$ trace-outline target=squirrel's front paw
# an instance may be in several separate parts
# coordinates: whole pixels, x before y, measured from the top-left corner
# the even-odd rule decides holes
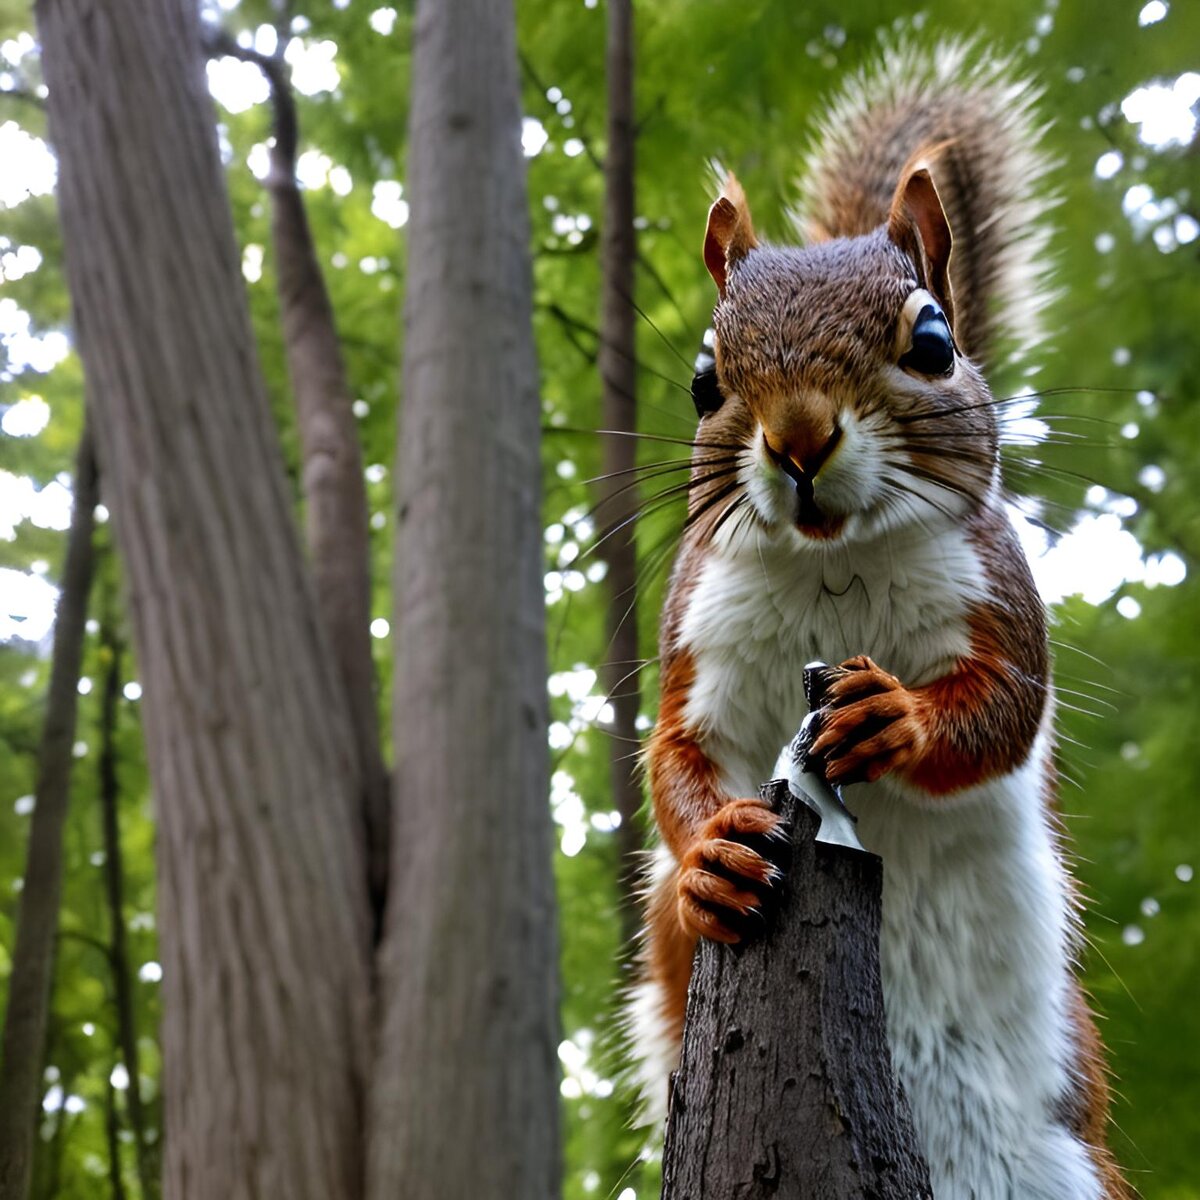
[[[744,799],[729,802],[705,824],[698,839],[681,860],[678,879],[679,917],[688,933],[727,943],[738,943],[763,920],[764,907],[781,872],[772,858],[774,850],[781,849],[785,838],[780,817],[758,800]]]
[[[865,656],[857,656],[832,670],[820,714],[817,735],[809,750],[809,757],[822,764],[826,780],[837,785],[876,780],[886,773],[903,768],[922,755],[927,739],[919,698],[896,678]]]

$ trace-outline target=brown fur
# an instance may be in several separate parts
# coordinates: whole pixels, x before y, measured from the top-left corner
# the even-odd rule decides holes
[[[689,850],[703,823],[726,802],[719,790],[715,769],[685,724],[683,713],[694,677],[694,665],[689,654],[678,652],[665,657],[661,668],[659,716],[647,752],[649,775],[659,833],[677,858]]]
[[[645,940],[642,956],[642,967],[657,984],[662,1001],[661,1015],[666,1026],[675,1038],[681,1037],[685,1018],[687,995],[697,937],[685,931],[679,919],[677,885],[673,876],[647,893]]]
[[[998,334],[1035,340],[1035,315],[1045,297],[1034,290],[1045,271],[1045,230],[1036,218],[1053,204],[1043,183],[1049,164],[1038,146],[1038,129],[1031,108],[1038,91],[1026,81],[1013,77],[1006,64],[979,54],[978,48],[948,43],[931,52],[902,47],[855,80],[828,106],[820,137],[808,163],[799,218],[803,234],[814,241],[864,235],[888,220],[896,185],[911,165],[922,162],[929,168],[956,240],[949,278],[955,296],[958,343],[972,359],[986,366],[996,361]]]
[[[1109,1120],[1110,1088],[1102,1041],[1082,987],[1076,981],[1071,994],[1071,1016],[1077,1051],[1075,1089],[1068,1098],[1066,1116],[1069,1127],[1088,1146],[1105,1188],[1106,1200],[1136,1200],[1137,1194],[1124,1178],[1106,1143]]]
[[[710,210],[704,245],[704,261],[720,292],[724,292],[728,268],[756,246],[757,242],[741,184],[731,172],[725,181],[722,193]]]

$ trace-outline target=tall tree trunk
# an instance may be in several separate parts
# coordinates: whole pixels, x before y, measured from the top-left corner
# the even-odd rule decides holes
[[[371,883],[377,913],[382,914],[388,863],[388,779],[380,747],[376,686],[369,628],[371,606],[368,513],[361,449],[334,315],[296,175],[298,120],[286,62],[240,46],[225,32],[215,32],[206,40],[211,53],[230,55],[259,66],[270,84],[274,117],[267,188],[271,201],[271,224],[277,287],[288,370],[295,401],[304,457],[303,476],[307,538],[318,602],[347,695],[363,780]]]
[[[601,677],[613,711],[610,748],[610,780],[614,803],[621,819],[617,832],[621,916],[626,942],[631,941],[638,925],[635,890],[642,839],[638,821],[642,798],[637,759],[640,664],[638,653],[637,570],[634,512],[637,504],[637,489],[628,487],[637,454],[637,441],[634,437],[605,436],[601,488],[607,522],[625,527],[606,542],[608,658]],[[607,68],[608,112],[605,166],[605,214],[602,245],[602,304],[598,361],[602,384],[602,422],[606,430],[635,431],[637,372],[634,299],[636,245],[635,218],[635,133],[633,87],[633,0],[608,0]]]
[[[276,1196],[337,1200],[361,1193],[361,1089],[366,1069],[371,930],[357,762],[351,724],[298,542],[280,454],[258,368],[206,85],[196,5],[189,0],[38,0],[37,12],[59,170],[60,210],[79,345],[95,409],[100,458],[127,578],[144,695],[143,720],[158,813],[159,921],[164,977],[165,1194],[171,1198]]]
[[[370,1109],[369,1196],[382,1200],[546,1200],[559,1192],[555,918],[550,835],[540,495],[540,404],[531,326],[531,276],[512,3],[422,0],[417,8],[408,190],[411,204],[403,409],[398,449],[398,505],[394,627],[397,645],[394,732],[397,809],[383,964],[384,1002],[381,1044]]]
[[[74,503],[57,608],[51,675],[41,740],[24,884],[20,897],[0,1063],[0,1199],[23,1200],[29,1194],[33,1147],[40,1110],[41,1086],[52,985],[63,870],[62,853],[63,828],[68,809],[76,722],[78,687],[94,561],[93,534],[97,487],[95,457],[87,424],[77,454]]]
[[[140,1080],[140,1064],[134,1011],[135,1007],[124,914],[124,870],[119,825],[119,785],[117,771],[116,737],[121,679],[121,647],[115,632],[113,614],[106,603],[100,630],[100,644],[104,660],[101,696],[99,763],[99,784],[104,860],[105,889],[110,919],[110,961],[117,1018],[117,1038],[128,1079],[125,1100],[135,1151],[138,1177],[143,1200],[158,1196],[159,1184],[147,1135]]]

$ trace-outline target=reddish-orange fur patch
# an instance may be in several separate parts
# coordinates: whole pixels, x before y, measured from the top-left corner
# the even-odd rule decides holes
[[[658,986],[662,1001],[661,1014],[673,1036],[678,1037],[682,1032],[686,1010],[687,993],[697,938],[684,930],[679,920],[676,882],[673,875],[655,888],[648,897],[646,916],[646,939],[643,954],[644,969]]]
[[[1006,652],[1002,644],[1001,617],[993,607],[981,606],[971,616],[971,655],[948,675],[916,691],[928,740],[924,750],[904,772],[907,779],[934,795],[945,795],[1012,771],[1026,759],[1041,721],[1046,695],[1045,675],[1029,676]]]
[[[742,937],[713,911],[713,905],[745,914],[759,906],[759,896],[707,868],[714,864],[754,885],[769,881],[774,868],[756,852],[734,840],[740,834],[774,832],[779,820],[756,799],[730,799],[720,788],[717,771],[685,722],[686,701],[695,679],[695,664],[686,650],[667,655],[662,667],[659,717],[646,753],[657,826],[679,865],[676,871],[652,893],[648,904],[645,961],[650,973],[664,990],[664,1017],[681,1030],[694,948],[699,935],[734,943]]]
[[[718,792],[717,773],[685,724],[684,717],[688,696],[695,679],[695,666],[690,654],[680,650],[664,660],[660,683],[660,708],[657,722],[647,749],[648,768],[657,828],[677,858],[681,858],[694,841],[700,824],[715,812],[725,800]]]
[[[872,781],[893,770],[934,796],[948,795],[1015,769],[1027,756],[1040,723],[1045,700],[1045,678],[1022,671],[1005,652],[997,611],[982,605],[971,614],[971,653],[946,675],[926,685],[910,689],[864,655],[841,664],[842,675],[830,686],[829,710],[812,751],[827,758],[827,776],[833,782]],[[875,731],[858,741],[855,737],[863,727]]]

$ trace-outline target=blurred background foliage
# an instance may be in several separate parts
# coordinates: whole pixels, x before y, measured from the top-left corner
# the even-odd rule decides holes
[[[1044,445],[1008,449],[1012,488],[1038,498],[1029,532],[1053,614],[1062,704],[1063,818],[1087,904],[1086,981],[1100,1007],[1118,1089],[1113,1142],[1147,1198],[1200,1197],[1200,942],[1197,705],[1200,694],[1200,425],[1197,421],[1200,217],[1200,6],[1185,0],[1016,0],[982,9],[970,0],[932,0],[918,9],[878,0],[663,0],[637,7],[640,426],[663,439],[691,437],[690,365],[714,298],[698,252],[712,185],[705,163],[715,157],[742,176],[761,232],[783,239],[796,176],[824,98],[885,39],[973,36],[985,52],[1011,56],[1041,91],[1057,196],[1052,336],[1033,376],[997,371],[996,395],[1048,390],[1040,414],[1054,432]],[[595,672],[605,653],[603,563],[588,551],[605,527],[587,480],[599,472],[598,251],[604,128],[604,9],[594,0],[520,0],[537,330],[543,377],[546,577],[551,662],[553,807],[558,829],[568,1198],[657,1196],[656,1164],[645,1156],[617,1079],[614,1022],[628,956],[620,945],[605,716]],[[46,135],[31,11],[25,2],[0,0],[0,270],[0,1000],[9,968],[48,665],[50,604],[61,557],[84,386],[70,336]],[[355,390],[372,510],[377,660],[386,692],[389,681],[391,486],[404,263],[404,152],[412,9],[398,0],[220,0],[206,15],[267,54],[285,39],[301,109],[301,175]],[[109,1115],[115,1118],[125,1194],[139,1195],[119,1062],[98,780],[102,681],[124,629],[118,567],[102,524],[103,569],[93,597],[81,704],[36,1195],[93,1198],[110,1186]],[[208,67],[263,366],[293,480],[298,446],[283,360],[261,175],[271,116],[257,68],[225,59]],[[116,727],[127,924],[151,1138],[159,1126],[152,798],[139,733],[137,667],[125,652]],[[653,659],[656,616],[683,502],[649,502],[637,536],[644,561],[640,652]],[[672,460],[686,447],[647,440],[642,461]],[[654,662],[643,672],[646,726],[654,713]]]

